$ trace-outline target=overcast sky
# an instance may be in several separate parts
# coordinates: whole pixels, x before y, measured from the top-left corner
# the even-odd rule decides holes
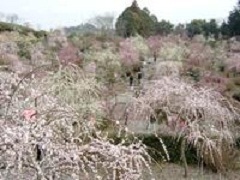
[[[53,28],[65,25],[67,26],[72,25],[77,25],[96,15],[101,15],[105,13],[112,13],[116,18],[126,7],[131,6],[132,0],[0,0],[0,12],[7,13],[16,13],[22,18],[31,23],[36,25],[39,24],[43,28]],[[138,3],[141,8],[146,7],[154,14],[158,17],[159,20],[164,19],[169,20],[173,23],[185,23],[195,18],[203,18],[208,19],[212,18],[221,19],[226,18],[236,4],[237,0],[138,0]]]

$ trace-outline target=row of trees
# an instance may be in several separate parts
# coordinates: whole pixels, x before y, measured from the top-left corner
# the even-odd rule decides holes
[[[140,9],[138,5],[136,0],[134,0],[131,6],[125,9],[120,16],[119,16],[115,25],[117,34],[124,37],[134,36],[134,35],[138,34],[145,37],[152,35],[166,35],[172,32],[179,34],[183,34],[184,33],[191,37],[195,35],[202,34],[206,37],[213,36],[216,38],[218,38],[220,34],[227,37],[232,36],[240,35],[240,0],[234,10],[230,12],[227,22],[223,22],[221,25],[214,19],[207,21],[203,19],[194,19],[189,23],[185,25],[184,24],[180,24],[174,27],[174,25],[168,21],[164,20],[159,22],[156,16],[150,13],[150,11],[146,8]]]

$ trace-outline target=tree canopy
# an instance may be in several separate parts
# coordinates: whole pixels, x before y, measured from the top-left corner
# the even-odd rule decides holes
[[[231,36],[240,35],[240,6],[236,6],[234,10],[230,12],[230,14],[228,18],[228,24],[230,32],[230,34]]]
[[[217,38],[220,30],[219,31],[219,27],[215,19],[211,19],[210,21],[206,21],[205,19],[195,19],[190,22],[192,23],[187,24],[186,29],[189,37],[192,37],[196,35],[202,34],[206,37],[213,36],[216,38]]]
[[[240,35],[240,1],[238,1],[237,6],[230,12],[227,22],[223,22],[221,27],[221,31],[222,35],[227,36],[236,36]]]
[[[134,36],[138,34],[145,37],[150,35],[154,32],[154,28],[155,24],[154,21],[156,21],[156,17],[151,15],[150,16],[150,12],[147,8],[141,9],[139,7],[136,0],[134,0],[131,6],[126,8],[118,18],[115,27],[116,25],[116,30],[117,34],[121,36],[126,37]]]
[[[160,22],[156,23],[156,34],[165,35],[166,35],[172,32],[173,30],[174,25],[169,22],[170,21],[163,20]]]

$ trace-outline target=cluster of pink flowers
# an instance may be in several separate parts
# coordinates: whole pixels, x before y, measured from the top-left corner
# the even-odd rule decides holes
[[[173,131],[178,130],[176,131],[181,131],[185,129],[186,127],[187,129],[187,121],[183,119],[180,117],[178,117],[180,116],[176,114],[174,115],[168,116],[167,120],[167,124],[169,128]]]
[[[160,49],[162,45],[161,44],[161,37],[157,36],[150,36],[147,41],[149,47],[151,51],[155,56]]]
[[[22,115],[26,121],[30,121],[29,122],[37,120],[36,119],[37,111],[34,109],[25,109],[22,114]]]
[[[135,47],[133,45],[131,41],[131,39],[127,39],[123,41],[120,44],[120,51],[119,49],[121,62],[124,66],[128,67],[131,67],[138,64],[139,62],[139,53]]]
[[[82,58],[81,59],[80,54],[77,48],[72,45],[73,44],[68,43],[68,45],[60,49],[59,53],[58,51],[58,55],[60,62],[64,65],[68,65],[69,63],[78,64],[78,65],[81,64]]]

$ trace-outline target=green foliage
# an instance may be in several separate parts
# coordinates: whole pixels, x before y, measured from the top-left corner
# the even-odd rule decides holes
[[[185,30],[185,25],[180,23],[180,25],[179,23],[176,27],[175,25],[174,32],[176,34],[183,35],[185,33],[186,29]]]
[[[38,38],[39,38],[43,37],[47,35],[47,32],[45,31],[35,31],[34,29],[28,28],[27,27],[15,24],[8,23],[2,22],[0,22],[0,32],[9,31],[7,32],[16,31],[23,35],[28,35],[29,33],[33,33],[34,36]]]
[[[174,25],[169,22],[170,21],[163,20],[162,21],[157,23],[156,26],[156,34],[165,35],[167,35],[173,31],[173,29]]]
[[[206,37],[210,37],[208,36],[212,35],[216,38],[218,38],[219,30],[219,28],[215,19],[211,19],[210,21],[205,23],[203,28],[204,32],[204,34]]]
[[[146,146],[151,157],[157,162],[164,161],[167,159],[165,151],[164,152],[162,141],[164,144],[168,152],[169,158],[169,162],[172,163],[180,163],[181,161],[181,140],[171,136],[161,136],[161,141],[160,138],[150,134],[151,135],[137,135],[131,136],[133,135],[128,134],[127,139],[125,134],[119,136],[117,133],[116,127],[110,137],[114,142],[114,144],[118,144],[124,139],[126,144],[130,144],[133,140],[137,138],[142,139],[143,144],[146,145]],[[190,146],[186,149],[186,154],[187,162],[190,164],[197,164],[198,162],[197,152],[195,148],[194,148]]]
[[[40,38],[47,36],[47,32],[42,30],[40,31],[33,31],[33,33],[35,37]]]
[[[187,24],[187,27],[186,27],[188,34],[189,37],[192,37],[199,34],[202,34],[204,29],[204,24],[205,26],[206,21],[201,19],[195,19],[190,22],[192,23]]]
[[[14,29],[13,25],[9,23],[7,23],[1,22],[0,25],[0,32],[7,31],[13,31]]]
[[[145,37],[151,35],[154,31],[155,22],[154,24],[154,18],[150,16],[149,12],[146,9],[142,10],[139,8],[136,1],[134,1],[132,5],[124,10],[120,16],[119,16],[115,25],[117,34],[121,36],[126,37],[134,36],[138,34]]]
[[[20,49],[18,53],[18,56],[22,58],[29,59],[31,59],[31,55],[29,50],[25,49]]]
[[[19,52],[18,50],[18,55],[20,58],[24,58],[30,60],[31,58],[31,53],[29,49],[30,48],[30,44],[25,42],[18,42]]]
[[[161,138],[166,146],[170,158],[170,162],[173,163],[178,163],[182,161],[180,159],[181,155],[181,139],[177,139],[171,136],[163,136]],[[143,143],[147,146],[149,150],[149,154],[157,161],[161,161],[165,160],[163,158],[165,153],[161,143],[159,140],[159,138],[153,135],[148,135],[150,136],[144,136],[143,139]],[[193,147],[189,147],[188,149],[187,147],[186,154],[187,162],[190,164],[196,164],[198,163],[197,152]]]
[[[240,21],[240,8],[239,7],[235,8],[232,12],[231,10],[229,17],[228,18],[228,25],[230,32],[230,34],[231,36],[240,35],[240,25],[239,27]]]
[[[227,37],[230,35],[230,32],[228,24],[225,22],[224,22],[221,24],[220,31],[222,35],[222,36]]]
[[[228,18],[228,22],[223,22],[221,26],[221,32],[223,36],[227,37],[232,36],[230,37],[240,35],[240,25],[239,27],[240,21],[240,3],[238,0],[237,6],[234,8],[235,9],[231,11]]]
[[[197,68],[191,68],[190,70],[189,68],[188,75],[196,82],[198,82],[200,79],[200,70]]]
[[[203,19],[195,19],[190,22],[192,23],[187,24],[187,25],[186,29],[189,37],[193,37],[193,36],[201,34],[205,36],[206,37],[215,36],[213,37],[218,38],[219,32],[220,32],[220,28],[219,28],[217,23],[215,19],[211,19],[209,22]]]

